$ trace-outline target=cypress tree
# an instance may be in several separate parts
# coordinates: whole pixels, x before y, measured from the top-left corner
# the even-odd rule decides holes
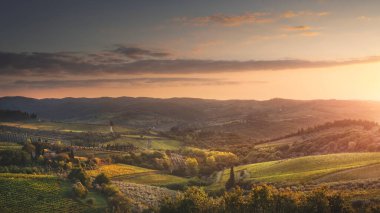
[[[228,190],[232,189],[235,185],[235,181],[234,168],[235,167],[231,166],[230,171],[230,176],[228,180],[225,185],[226,190]]]

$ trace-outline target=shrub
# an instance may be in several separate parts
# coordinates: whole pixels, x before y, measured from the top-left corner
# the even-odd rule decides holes
[[[74,181],[78,180],[79,181],[84,185],[88,186],[90,181],[89,177],[82,168],[74,168],[76,169],[72,169],[68,176],[68,178]]]
[[[83,186],[81,182],[78,182],[72,185],[74,186],[72,188],[75,195],[80,198],[85,198],[87,196],[88,192],[87,188]]]
[[[107,185],[103,185],[102,190],[103,193],[107,196],[112,196],[120,193],[120,191],[118,187],[114,185],[110,184],[105,184]]]
[[[131,201],[127,198],[121,194],[116,194],[116,195],[109,197],[108,201],[111,208],[111,212],[121,212],[126,213],[131,212]]]
[[[106,184],[110,183],[110,179],[103,173],[102,173],[97,176],[96,177],[93,183],[94,184],[103,185],[101,184]]]
[[[168,184],[164,186],[167,188],[173,190],[177,190],[181,191],[185,190],[186,187],[188,187],[187,183],[171,183],[173,184]]]
[[[199,171],[199,167],[198,162],[196,158],[187,158],[185,162],[187,170],[187,174],[191,176],[193,176],[197,175]]]

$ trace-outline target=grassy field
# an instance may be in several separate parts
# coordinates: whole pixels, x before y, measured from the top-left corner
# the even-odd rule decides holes
[[[22,147],[22,145],[16,143],[4,142],[0,142],[0,150],[14,150],[21,149]]]
[[[182,145],[180,141],[170,139],[158,136],[156,132],[151,131],[148,135],[143,135],[143,136],[136,134],[127,134],[137,131],[126,127],[120,126],[115,126],[113,131],[117,132],[122,133],[121,137],[115,140],[109,142],[105,144],[123,144],[128,143],[140,148],[147,148],[147,141],[150,140],[151,141],[151,145],[150,149],[161,150],[175,150],[179,149]],[[0,122],[0,126],[1,125],[16,127],[21,128],[25,128],[37,130],[55,131],[70,132],[92,132],[109,133],[110,130],[108,124],[101,125],[99,124],[70,123],[57,122]]]
[[[114,179],[116,180],[124,182],[132,183],[149,185],[156,186],[165,186],[171,184],[176,184],[185,183],[189,180],[188,179],[176,176],[166,174],[162,174],[153,172],[149,173],[144,173],[136,175],[128,175],[116,178]]]
[[[99,212],[106,207],[104,198],[98,196],[96,197],[94,206],[89,206],[80,201],[70,198],[71,188],[71,184],[63,181],[53,176],[47,175],[38,175],[16,174],[2,173],[0,176],[0,212],[80,212]],[[91,198],[91,195],[87,198],[87,199]]]
[[[43,130],[53,131],[74,132],[99,132],[106,133],[110,132],[110,129],[108,123],[102,125],[100,124],[96,124],[74,123],[52,122],[0,122],[0,125],[10,126],[14,127]],[[117,126],[113,129],[118,132],[125,132],[130,131],[130,129],[125,127],[119,126]]]
[[[100,150],[77,150],[75,153],[76,156],[85,157],[92,157],[105,158],[103,159],[108,158],[112,155],[123,155],[126,153],[124,152],[120,152],[108,150],[98,151]]]
[[[295,182],[305,182],[315,180],[326,175],[349,169],[359,168],[361,167],[380,163],[380,153],[345,153],[341,154],[336,154],[324,155],[310,156],[284,160],[245,165],[239,166],[235,168],[235,176],[237,177],[240,171],[245,170],[251,175],[246,180],[269,182],[285,182],[290,183]],[[222,187],[228,179],[229,175],[229,170],[225,170],[220,181],[216,183],[214,183],[212,187]]]
[[[127,144],[132,144],[137,147],[142,148],[147,148],[147,141],[149,140],[151,141],[151,145],[150,149],[159,150],[176,150],[182,147],[182,143],[179,141],[161,137],[157,136],[144,135],[142,139],[139,135],[121,135],[123,136],[113,141],[106,143],[107,144],[124,144],[129,143]]]
[[[333,182],[361,180],[371,179],[375,179],[380,177],[380,163],[378,164],[370,165],[357,168],[350,169],[330,174],[317,179],[318,182]]]
[[[133,173],[133,175],[141,173],[152,172],[156,170],[153,170],[140,167],[130,165],[122,164],[112,164],[108,165],[103,165],[98,168],[99,169],[93,170],[88,170],[87,172],[89,175],[94,177],[101,173],[103,173],[107,175],[107,176],[111,178],[119,176],[132,175]]]
[[[184,183],[188,181],[186,178],[165,174],[160,173],[159,171],[130,165],[122,164],[112,164],[110,165],[105,165],[101,166],[96,170],[88,170],[87,173],[91,176],[95,177],[97,175],[101,173],[105,173],[109,177],[114,180],[130,183],[142,184],[158,186],[164,186],[169,184],[180,183]]]

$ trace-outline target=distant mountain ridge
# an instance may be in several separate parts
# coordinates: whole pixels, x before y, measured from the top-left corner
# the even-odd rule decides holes
[[[198,128],[211,131],[229,131],[256,138],[271,138],[293,132],[301,128],[323,123],[329,121],[344,119],[362,119],[380,122],[380,102],[370,101],[316,100],[307,101],[280,99],[273,99],[265,101],[247,100],[217,100],[186,98],[172,98],[168,99],[123,97],[115,98],[74,98],[52,99],[37,99],[22,97],[1,97],[0,102],[0,109],[7,110],[19,110],[37,114],[40,118],[45,120],[92,123],[108,123],[110,119],[117,125],[126,125],[145,128],[154,126],[162,130],[167,130],[175,126],[186,128]]]

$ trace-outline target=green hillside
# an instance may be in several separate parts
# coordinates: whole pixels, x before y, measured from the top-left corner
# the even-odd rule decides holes
[[[372,179],[376,179],[380,177],[380,164],[373,164],[375,165],[370,165],[357,168],[350,169],[341,171],[324,176],[316,180],[319,182],[333,182],[350,181],[363,180]]]
[[[131,144],[137,147],[145,149],[146,148],[158,150],[176,150],[182,147],[182,143],[180,141],[166,138],[158,136],[153,136],[145,135],[142,137],[139,135],[122,135],[121,137],[115,140],[106,143],[103,145],[111,144],[109,145],[120,144],[118,145],[127,144]],[[147,144],[148,140],[152,143],[147,148]]]
[[[266,162],[239,166],[235,168],[235,175],[239,180],[239,175],[241,171],[245,170],[249,173],[249,177],[243,179],[249,181],[274,182],[285,182],[289,183],[296,182],[305,182],[315,180],[329,174],[345,170],[376,164],[380,164],[380,153],[376,153],[348,153],[324,155],[310,156],[284,160]],[[229,169],[223,171],[222,178],[217,183],[213,184],[213,187],[223,186],[229,177]]]

